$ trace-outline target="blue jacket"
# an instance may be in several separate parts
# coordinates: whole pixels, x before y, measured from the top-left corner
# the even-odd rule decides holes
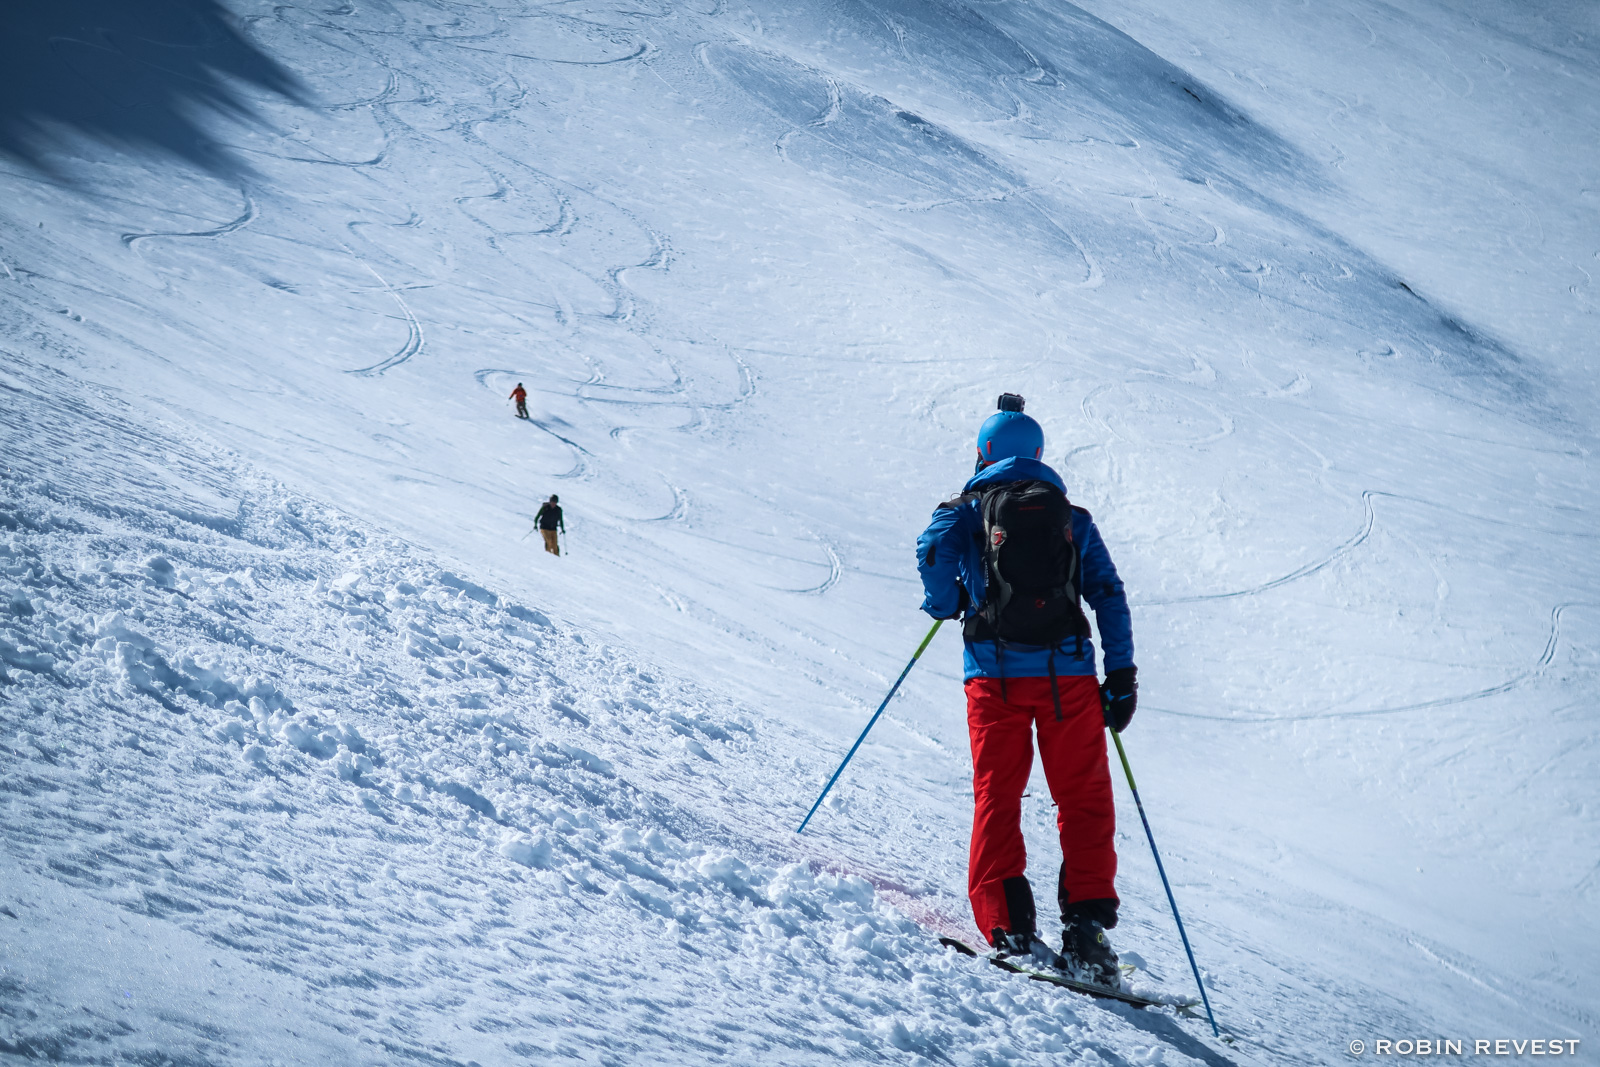
[[[962,608],[962,587],[967,593],[967,618],[984,602],[986,581],[982,558],[982,521],[979,502],[975,500],[953,507],[940,507],[917,542],[918,569],[927,593],[921,608],[935,618],[954,618]],[[1089,512],[1073,507],[1072,531],[1081,555],[1081,586],[1105,645],[1104,664],[1106,671],[1134,665],[1131,618],[1122,583]],[[1034,459],[1016,458],[997,462],[971,478],[962,492],[975,492],[993,484],[1035,479],[1048,481],[1065,490],[1062,480],[1050,467]],[[1049,650],[1035,646],[1007,644],[1004,649],[1004,677],[1041,677],[1049,675]],[[1055,673],[1067,676],[1094,676],[1096,671],[1093,641],[1085,638],[1081,658],[1075,641],[1064,643],[1055,656]],[[1001,676],[994,642],[966,642],[964,678]]]

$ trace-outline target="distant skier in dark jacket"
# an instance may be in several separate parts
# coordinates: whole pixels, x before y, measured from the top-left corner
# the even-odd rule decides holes
[[[529,416],[526,404],[527,394],[522,383],[519,382],[509,396],[516,401],[516,413],[517,417],[527,419]]]
[[[978,927],[1002,955],[1028,954],[1099,984],[1120,987],[1118,960],[1103,932],[1117,924],[1119,901],[1115,888],[1114,810],[1104,726],[1121,731],[1133,716],[1137,692],[1130,615],[1121,581],[1089,512],[1067,504],[1061,477],[1038,459],[1044,447],[1041,427],[1021,411],[1022,400],[1009,394],[978,434],[978,471],[957,497],[939,507],[917,544],[917,557],[926,595],[922,608],[935,618],[963,617],[965,680],[974,775],[975,812],[969,859],[969,896]],[[1031,772],[1035,730],[1045,777],[1055,806],[1063,859],[1056,892],[1064,929],[1062,960],[1038,939],[1033,892],[1027,877],[1020,802]],[[1104,648],[1107,681],[1097,685],[1094,647],[1079,602],[1080,593],[1094,611]],[[1075,556],[1077,582],[1068,580]]]
[[[565,534],[564,523],[562,510],[558,503],[558,495],[552,494],[548,501],[544,503],[536,514],[535,521],[542,534],[545,550],[554,555],[560,556],[560,551],[557,530]]]

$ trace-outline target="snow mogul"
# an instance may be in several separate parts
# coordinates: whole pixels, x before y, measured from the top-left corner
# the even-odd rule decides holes
[[[1118,924],[1113,798],[1104,726],[1121,733],[1135,713],[1137,690],[1130,614],[1121,580],[1088,510],[1069,504],[1061,476],[1040,460],[1044,442],[1041,426],[1023,412],[1023,397],[1006,393],[977,436],[977,470],[961,493],[938,507],[917,544],[918,569],[927,595],[921,607],[935,619],[962,619],[968,724],[973,761],[975,812],[970,846],[968,892],[977,926],[1000,956],[1028,956],[1084,981],[1120,990],[1120,963],[1105,934]],[[1060,956],[1040,939],[1021,826],[1021,799],[1031,773],[1035,730],[1045,777],[1054,802],[1062,856],[1056,891],[1064,931]],[[1079,600],[1092,607],[1104,647],[1105,683],[1098,683],[1092,633]]]

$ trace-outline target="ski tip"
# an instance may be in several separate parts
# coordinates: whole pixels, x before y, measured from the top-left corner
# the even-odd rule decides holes
[[[965,956],[975,957],[979,954],[974,948],[959,940],[949,937],[941,936],[938,941],[942,946],[954,949],[959,953]]]

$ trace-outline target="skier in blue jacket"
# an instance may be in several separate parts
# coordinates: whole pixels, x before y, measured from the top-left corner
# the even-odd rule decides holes
[[[1062,478],[1042,461],[1043,429],[1021,410],[1022,399],[1008,394],[978,433],[978,471],[957,497],[939,506],[916,546],[926,596],[922,608],[937,619],[962,618],[969,732],[974,764],[975,813],[969,861],[969,897],[978,927],[1002,955],[1032,954],[1105,986],[1120,986],[1119,963],[1103,932],[1117,925],[1115,818],[1104,728],[1125,729],[1134,712],[1137,690],[1130,615],[1121,581],[1089,512],[1067,504]],[[1045,777],[1055,804],[1063,860],[1056,888],[1064,931],[1062,959],[1040,942],[1020,823],[1020,802],[1032,769],[1035,730]],[[1092,607],[1104,647],[1105,685],[1098,684],[1094,646],[1077,598]],[[1053,544],[1027,543],[1026,524],[1055,514],[1060,524],[1044,528]],[[1046,634],[1034,643],[1006,639],[1006,634]],[[1036,609],[1034,624],[1016,624],[1017,613]],[[1076,582],[1062,579],[1076,553]],[[996,605],[1001,586],[1009,604]]]

